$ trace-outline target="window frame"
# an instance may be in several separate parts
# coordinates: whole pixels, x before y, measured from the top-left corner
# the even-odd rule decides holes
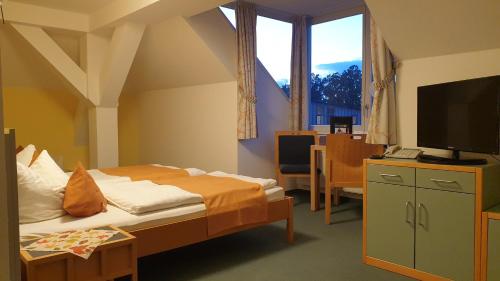
[[[371,62],[370,31],[370,16],[367,8],[364,4],[350,9],[340,11],[325,15],[312,18],[311,25],[319,24],[358,15],[362,15],[363,19],[362,42],[362,71],[361,116],[361,125],[353,125],[353,131],[357,133],[365,133],[368,129],[368,123],[371,110],[371,101],[370,97],[371,87],[371,77],[372,75]],[[330,133],[330,125],[313,125],[309,124],[309,128],[322,133]],[[309,92],[308,103],[308,107],[310,107],[311,101]],[[309,35],[309,45],[312,46],[311,37]],[[311,48],[309,48],[309,57],[311,60]]]
[[[320,16],[311,17],[308,32],[308,65],[309,79],[308,83],[310,88],[311,64],[311,38],[311,29],[312,25],[318,24],[341,19],[352,16],[359,15],[363,15],[362,48],[362,85],[361,114],[362,118],[361,125],[353,125],[353,131],[357,133],[366,133],[368,130],[368,124],[371,112],[371,97],[372,87],[371,76],[372,78],[370,35],[370,14],[366,5],[362,4],[351,8],[338,11]],[[257,9],[257,15],[293,24],[293,19],[295,15],[285,12],[258,6]],[[323,133],[330,133],[330,125],[310,125],[309,119],[310,97],[310,89],[307,91],[307,97],[308,103],[306,108],[308,112],[304,112],[308,128]],[[236,4],[233,2],[222,6],[231,9],[235,10]],[[273,80],[284,96],[287,96],[273,77]]]

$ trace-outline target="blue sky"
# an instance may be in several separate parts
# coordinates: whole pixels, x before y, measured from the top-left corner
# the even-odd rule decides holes
[[[311,26],[312,27],[312,59],[312,72],[323,76],[330,73],[329,68],[324,66],[325,65],[343,62],[361,60],[362,56],[362,15],[358,15]],[[267,69],[276,81],[289,80],[292,32],[292,24],[272,19],[259,16],[257,20],[257,56]],[[221,8],[223,12],[233,25],[235,25],[235,17],[234,10],[225,8]]]

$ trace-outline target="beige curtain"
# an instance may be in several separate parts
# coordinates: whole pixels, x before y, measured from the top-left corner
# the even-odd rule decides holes
[[[396,104],[395,81],[395,62],[391,53],[381,35],[380,31],[373,20],[371,18],[370,26],[371,48],[372,69],[373,79],[373,102],[368,127],[366,142],[373,144],[395,144],[397,140],[396,121]]]
[[[256,101],[255,84],[256,70],[256,12],[255,5],[243,2],[238,2],[236,9],[238,61],[238,75],[237,79],[238,85],[238,117],[237,134],[239,140],[257,138]]]
[[[290,88],[291,104],[290,129],[295,131],[307,129],[308,112],[307,108],[308,104],[309,80],[309,69],[308,31],[309,29],[307,16],[297,16],[293,22],[292,48],[291,67],[291,86]]]

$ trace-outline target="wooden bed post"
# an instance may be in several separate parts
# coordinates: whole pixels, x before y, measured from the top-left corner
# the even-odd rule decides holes
[[[17,183],[16,157],[15,153],[16,145],[14,129],[1,130],[0,143],[0,226],[2,232],[0,235],[1,239],[0,248],[2,255],[0,266],[0,280],[12,280],[14,281],[21,280],[21,273],[19,251],[19,223],[18,206]],[[4,128],[1,123],[0,128]],[[0,107],[3,105],[0,101]],[[0,116],[0,121],[3,119]]]
[[[293,212],[294,204],[294,200],[292,197],[288,199],[288,208],[287,227],[287,239],[288,243],[292,244],[294,241],[294,223]]]

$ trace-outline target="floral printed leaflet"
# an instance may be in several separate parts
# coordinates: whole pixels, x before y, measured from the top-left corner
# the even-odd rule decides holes
[[[119,232],[114,230],[106,230],[93,229],[89,230],[81,230],[64,232],[51,234],[38,240],[27,246],[23,247],[23,250],[32,251],[60,251],[72,253],[85,259],[88,259],[94,250],[100,245]]]

